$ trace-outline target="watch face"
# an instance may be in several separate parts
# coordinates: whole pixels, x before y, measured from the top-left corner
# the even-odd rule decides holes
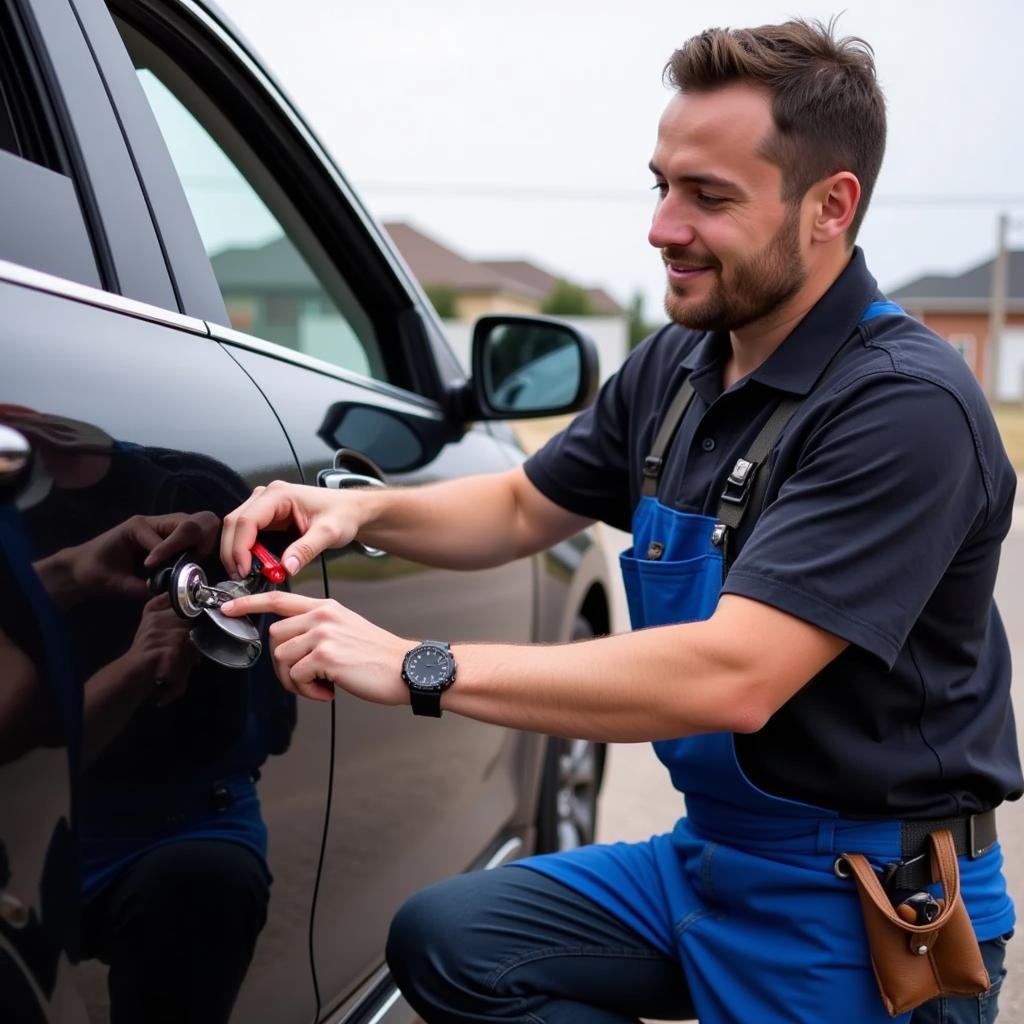
[[[441,688],[450,681],[451,670],[453,658],[445,648],[425,646],[411,652],[406,663],[406,674],[410,682],[419,689]]]

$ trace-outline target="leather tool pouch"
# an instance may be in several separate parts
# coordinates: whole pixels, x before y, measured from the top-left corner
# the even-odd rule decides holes
[[[932,879],[942,884],[941,912],[928,924],[913,924],[903,919],[892,905],[875,871],[862,854],[843,854],[842,858],[856,881],[867,933],[873,969],[885,1007],[891,1016],[896,1017],[936,997],[976,995],[988,990],[990,982],[970,920],[960,895],[958,864],[951,832],[943,831],[930,834]]]

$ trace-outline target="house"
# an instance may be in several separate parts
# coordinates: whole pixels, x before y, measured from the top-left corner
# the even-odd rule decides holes
[[[468,365],[473,322],[481,316],[493,313],[537,314],[559,281],[559,277],[528,261],[507,259],[473,260],[466,258],[403,221],[383,224],[392,240],[417,279],[433,297],[443,292],[451,299],[451,308],[439,310],[445,318],[448,336],[458,356]],[[628,316],[613,298],[600,287],[581,288],[590,311],[587,315],[559,315],[561,319],[573,324],[592,337],[598,348],[602,382],[620,365],[628,352]]]
[[[282,235],[254,247],[229,247],[211,256],[232,326],[297,350],[370,374],[359,331],[366,330],[365,315],[354,299],[346,304],[341,288],[330,295],[290,239]],[[446,311],[446,333],[457,355],[468,368],[472,326],[477,318],[489,313],[537,314],[559,278],[524,260],[474,261],[465,258],[407,224],[395,223],[385,226],[406,262],[427,291],[443,288],[453,299],[453,308]],[[606,292],[598,288],[584,289],[591,315],[559,317],[586,332],[597,344],[602,382],[622,363],[628,351],[628,316]]]
[[[989,318],[993,259],[972,267],[959,275],[931,275],[918,278],[888,293],[889,297],[956,347],[968,362],[979,381],[986,380],[989,339]],[[1019,401],[1024,398],[1024,251],[1010,251],[1007,260],[1007,290],[1005,323],[1001,336],[999,366],[994,378],[994,399],[998,401]]]

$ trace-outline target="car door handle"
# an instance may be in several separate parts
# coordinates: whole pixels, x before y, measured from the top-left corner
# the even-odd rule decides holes
[[[339,490],[365,486],[385,487],[387,483],[378,475],[371,475],[380,472],[372,461],[358,453],[343,449],[336,453],[334,467],[320,471],[317,476],[317,485]],[[378,558],[386,555],[386,551],[363,544],[358,541],[352,541],[351,548],[371,558]],[[364,471],[360,472],[355,468],[351,468],[346,463],[354,464]]]

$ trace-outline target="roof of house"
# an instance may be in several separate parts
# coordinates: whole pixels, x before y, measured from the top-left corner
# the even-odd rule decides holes
[[[506,276],[486,264],[474,262],[465,258],[406,223],[392,222],[383,225],[397,248],[417,279],[425,285],[443,285],[465,291],[508,291],[533,299],[543,299],[547,290],[540,291],[516,278]]]
[[[463,291],[499,290],[522,296],[541,303],[550,293],[559,277],[526,260],[468,260],[405,222],[393,222],[383,225],[417,278],[426,285],[444,285]],[[621,315],[624,311],[607,292],[600,288],[585,288],[595,313],[605,315]]]
[[[549,294],[560,278],[525,260],[480,260],[480,265],[492,268],[502,276],[516,279],[537,289],[545,296]],[[601,288],[584,288],[595,314],[620,315],[624,312],[617,302]]]
[[[990,302],[992,267],[995,260],[991,259],[972,267],[958,275],[925,275],[887,293],[892,300],[950,308],[957,304],[972,308],[983,306]],[[1024,301],[1024,250],[1008,252],[1007,270],[1007,300],[1018,302]]]
[[[518,296],[539,304],[546,298],[557,281],[557,277],[525,260],[474,261],[467,259],[406,223],[394,222],[383,225],[415,276],[425,285],[445,285],[461,291],[497,291]],[[322,289],[317,279],[290,239],[282,235],[262,245],[228,248],[210,257],[217,280],[223,292],[314,292]],[[586,292],[596,314],[621,315],[624,310],[601,288],[587,288]]]
[[[319,291],[323,289],[305,261],[288,238],[282,235],[265,244],[248,248],[228,248],[211,256],[211,263],[222,292],[259,290],[265,292]]]

